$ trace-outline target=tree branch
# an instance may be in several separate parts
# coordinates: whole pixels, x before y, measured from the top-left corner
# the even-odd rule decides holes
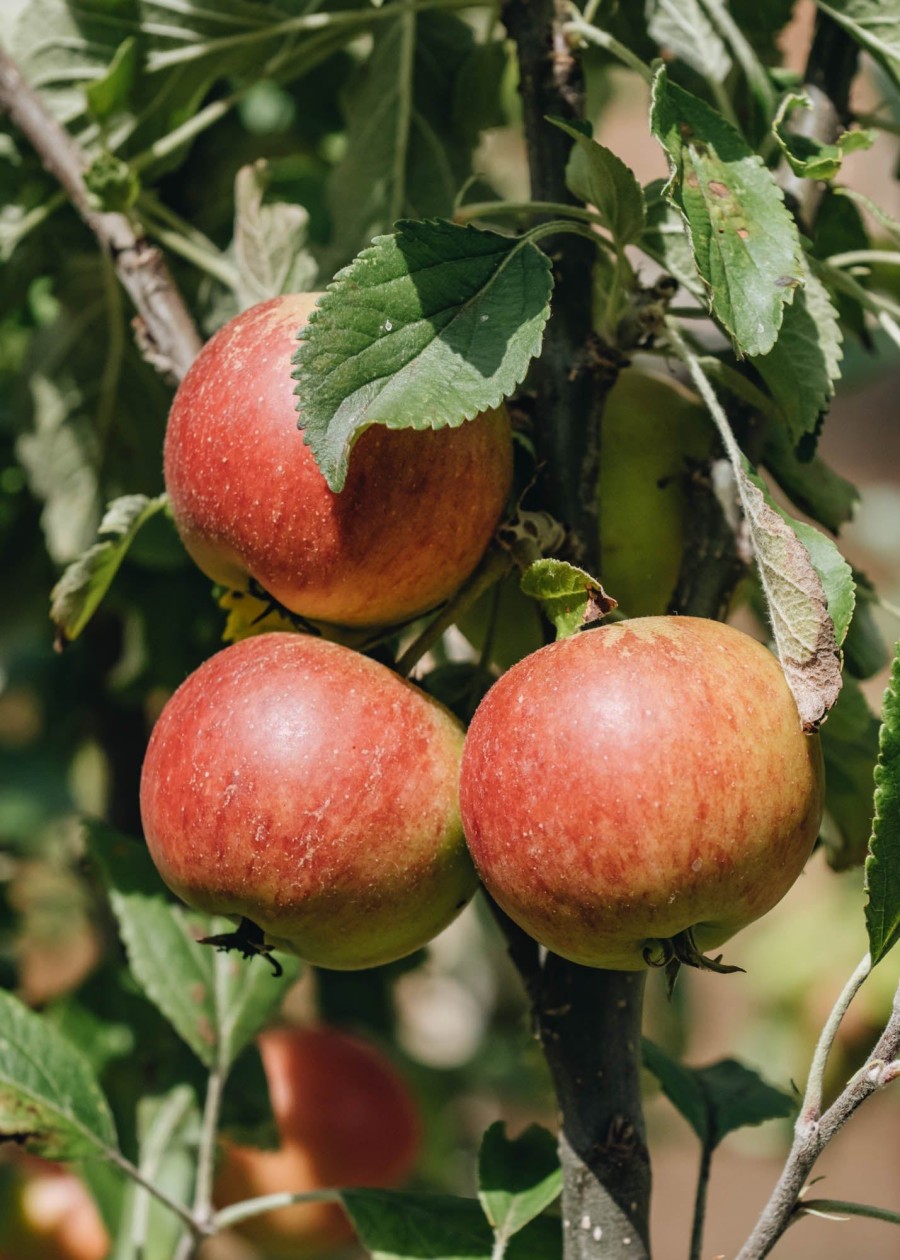
[[[160,251],[138,235],[126,214],[98,210],[92,201],[83,177],[88,161],[79,146],[52,115],[22,75],[14,61],[0,45],[0,106],[31,144],[47,170],[57,179],[76,210],[112,259],[121,282],[138,311],[134,325],[136,339],[144,357],[160,372],[180,380],[201,348],[201,339]]]

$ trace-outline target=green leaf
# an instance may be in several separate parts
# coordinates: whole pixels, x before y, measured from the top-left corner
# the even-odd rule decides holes
[[[895,243],[900,244],[900,221],[876,204],[872,199],[856,190],[846,186],[840,186],[833,189],[835,196],[847,198],[870,215],[885,230]]]
[[[791,1115],[797,1107],[792,1096],[768,1084],[754,1071],[732,1059],[723,1060],[706,1067],[692,1068],[679,1063],[648,1039],[642,1039],[643,1065],[657,1078],[664,1093],[695,1131],[706,1149],[712,1151],[732,1130]]]
[[[343,1202],[363,1244],[375,1260],[489,1260],[494,1254],[494,1236],[477,1200],[440,1195],[380,1190],[347,1190],[342,1193]],[[505,1253],[509,1260],[561,1260],[561,1230],[559,1220],[543,1217],[535,1220],[512,1238]]]
[[[113,501],[108,507],[97,530],[101,539],[67,567],[51,592],[51,619],[65,640],[71,641],[80,635],[106,594],[137,533],[146,522],[167,507],[167,496],[161,495],[151,499],[143,495],[127,495]]]
[[[329,203],[332,210],[334,259],[337,266],[403,218],[424,219],[452,214],[456,196],[471,172],[471,152],[480,132],[470,111],[461,109],[456,92],[471,82],[476,44],[471,26],[449,13],[416,13],[411,5],[396,5],[397,18],[376,24],[371,55],[360,67],[347,93],[347,148],[329,181]],[[488,125],[489,114],[481,117],[480,127]]]
[[[771,172],[734,127],[704,102],[669,81],[663,66],[654,79],[651,119],[652,132],[665,149],[672,173],[666,192],[685,218],[697,267],[708,289],[713,314],[732,337],[739,353],[763,355],[773,347],[782,321],[784,306],[802,280],[800,243],[796,227]]]
[[[85,89],[89,113],[98,121],[104,122],[127,107],[129,97],[135,81],[138,65],[138,46],[136,38],[130,35],[119,45],[105,73],[88,84]]]
[[[198,943],[200,937],[215,935],[234,929],[228,920],[193,914],[170,900],[145,847],[98,822],[87,823],[88,848],[102,871],[134,976],[146,994],[205,1065],[228,1068],[243,1048],[254,1038],[277,1009],[287,987],[295,980],[303,964],[293,957],[278,956],[284,973],[277,978],[264,958],[245,960]]]
[[[827,144],[811,136],[786,130],[785,124],[792,111],[798,106],[811,111],[814,105],[806,93],[788,93],[782,100],[772,124],[772,131],[794,174],[800,177],[823,181],[832,179],[839,173],[844,156],[856,151],[871,148],[874,142],[874,134],[866,130],[844,131],[834,143]]]
[[[893,662],[890,681],[885,694],[879,741],[879,754],[875,770],[874,819],[869,852],[865,867],[867,900],[865,912],[873,965],[881,960],[900,938],[900,646]]]
[[[562,1171],[560,1167],[556,1140],[550,1132],[536,1125],[531,1125],[515,1140],[507,1139],[503,1122],[496,1122],[486,1132],[482,1141],[479,1160],[479,1199],[488,1220],[501,1240],[507,1239],[536,1217],[558,1197],[562,1188]]]
[[[11,995],[0,990],[0,1141],[13,1140],[35,1154],[51,1159],[72,1159],[118,1148],[113,1118],[93,1071],[80,1052],[44,1020]]]
[[[104,150],[97,155],[84,174],[85,184],[94,202],[101,211],[126,213],[137,203],[141,190],[140,178],[127,162]]]
[[[858,679],[868,679],[890,663],[891,655],[873,612],[879,602],[877,592],[869,579],[863,574],[854,570],[853,576],[856,587],[856,605],[848,633],[843,645],[845,665],[846,670]]]
[[[896,82],[900,84],[900,11],[896,4],[880,0],[817,0],[818,8],[833,18],[846,29],[853,39],[881,63]]]
[[[263,199],[270,180],[267,162],[260,160],[238,170],[235,180],[235,219],[233,248],[239,272],[238,299],[242,309],[281,294],[309,291],[314,286],[318,266],[307,248],[309,215],[303,206],[286,203],[264,204]]]
[[[803,261],[804,286],[796,293],[793,303],[785,308],[783,322],[775,345],[766,355],[753,358],[753,362],[775,399],[785,419],[794,446],[805,434],[814,431],[821,414],[828,406],[835,392],[835,381],[839,379],[842,356],[842,336],[836,312],[825,286]]]
[[[332,490],[339,491],[345,482],[351,446],[365,428],[377,422],[391,428],[453,428],[501,402],[523,378],[531,359],[539,352],[552,284],[549,258],[532,243],[489,232],[442,222],[404,223],[394,235],[381,237],[335,278],[307,325],[295,357],[298,392],[303,400],[301,423],[318,464]]]
[[[566,183],[574,195],[584,202],[592,204],[603,219],[619,249],[639,241],[644,230],[646,218],[643,193],[640,185],[630,168],[608,149],[579,130],[558,118],[548,119],[575,141],[566,167]]]
[[[833,532],[852,519],[860,496],[856,487],[829,467],[818,454],[806,462],[798,457],[784,425],[776,423],[768,426],[761,460],[779,486],[798,508]]]
[[[822,831],[830,867],[841,870],[860,865],[865,859],[872,827],[872,794],[873,774],[878,754],[879,723],[854,677],[845,676],[841,692],[820,734],[825,770],[825,808],[833,826]]]
[[[684,217],[665,199],[664,192],[667,183],[661,179],[648,184],[644,190],[646,206],[646,227],[640,242],[640,247],[647,252],[689,292],[699,297],[704,297],[706,293],[695,262]]]
[[[703,77],[718,83],[723,83],[731,68],[731,59],[723,41],[698,0],[649,0],[647,7],[648,33],[662,47],[668,50]]]
[[[544,558],[533,562],[522,575],[520,586],[523,593],[539,601],[545,613],[555,626],[558,638],[569,637],[583,626],[596,622],[617,606],[617,602],[606,594],[601,584],[585,571],[564,561]]]
[[[743,512],[749,529],[759,577],[765,595],[778,655],[796,702],[803,728],[814,731],[836,701],[842,682],[837,638],[839,623],[845,631],[852,609],[853,588],[851,571],[830,542],[811,528],[793,520],[770,500],[765,486],[745,460],[743,466],[735,469]]]

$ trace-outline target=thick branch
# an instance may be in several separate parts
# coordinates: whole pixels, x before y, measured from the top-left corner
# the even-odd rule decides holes
[[[0,46],[0,105],[35,149],[46,169],[57,178],[73,205],[112,259],[120,280],[133,302],[138,314],[134,330],[143,355],[161,372],[181,379],[200,349],[201,340],[160,251],[138,235],[124,214],[100,211],[93,205],[83,177],[88,162],[78,145],[46,108],[40,98],[27,83],[12,58]]]
[[[889,1022],[864,1066],[820,1118],[804,1109],[797,1121],[793,1145],[781,1177],[753,1232],[738,1255],[737,1260],[759,1260],[768,1255],[802,1206],[801,1195],[813,1165],[824,1148],[865,1100],[900,1075],[897,1059],[900,1054],[900,988],[898,988]]]

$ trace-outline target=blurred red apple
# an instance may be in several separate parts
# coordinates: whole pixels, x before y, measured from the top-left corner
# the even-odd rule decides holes
[[[13,1161],[15,1167],[0,1203],[0,1260],[103,1260],[109,1253],[111,1242],[93,1199],[80,1179],[62,1166],[30,1156],[17,1155]]]
[[[167,703],[153,730],[142,773],[141,808],[148,848],[164,880],[182,900],[201,910],[251,919],[274,942],[321,966],[340,969],[366,968],[401,957],[422,946],[451,920],[472,895],[477,883],[462,835],[458,809],[458,770],[464,733],[454,717],[438,703],[379,663],[341,646],[305,635],[282,633],[247,639],[213,656],[190,676]]]
[[[454,429],[416,431],[370,426],[354,446],[346,485],[339,495],[329,489],[299,429],[291,361],[299,331],[315,306],[316,294],[294,294],[273,299],[241,313],[208,342],[181,383],[171,409],[165,444],[165,478],[175,522],[188,551],[208,577],[233,589],[246,590],[249,576],[286,608],[309,619],[354,626],[393,624],[423,612],[450,596],[476,566],[498,522],[510,488],[512,461],[509,420],[502,406]]]
[[[685,617],[647,617],[590,630],[545,647],[518,663],[495,684],[475,714],[465,745],[460,787],[464,826],[474,861],[490,893],[513,920],[550,950],[577,963],[622,971],[691,953],[690,933],[699,952],[715,947],[776,904],[800,874],[816,837],[822,810],[822,766],[818,739],[802,733],[795,703],[776,658],[752,638],[721,623]]]
[[[413,1168],[419,1149],[419,1121],[416,1106],[404,1080],[380,1051],[361,1039],[330,1029],[273,1029],[258,1039],[281,1145],[277,1150],[266,1151],[225,1141],[215,1183],[215,1204],[219,1208],[253,1197],[281,1192],[301,1192],[330,1187],[393,1187],[402,1184]],[[238,1230],[273,1257],[305,1257],[332,1250],[352,1239],[352,1230],[342,1209],[336,1204],[302,1204],[268,1212],[242,1222]]]

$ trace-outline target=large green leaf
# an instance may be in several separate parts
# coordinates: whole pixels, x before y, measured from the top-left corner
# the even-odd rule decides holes
[[[835,310],[824,284],[803,262],[804,286],[796,294],[793,303],[785,308],[783,322],[775,345],[766,355],[753,358],[753,362],[777,402],[786,421],[794,446],[807,433],[812,432],[833,397],[842,357],[842,337]]]
[[[552,286],[549,258],[531,242],[443,222],[401,223],[395,234],[380,238],[337,276],[307,324],[295,360],[305,436],[330,487],[338,492],[344,484],[352,444],[369,424],[421,429],[456,426],[497,404],[523,379],[531,358],[539,352]]]
[[[900,83],[900,8],[893,0],[816,0],[819,8],[840,23],[857,42],[883,65],[896,82]]]
[[[765,355],[774,346],[783,316],[783,308],[802,281],[800,244],[796,226],[771,172],[734,127],[706,103],[669,81],[665,68],[661,66],[654,81],[651,127],[668,156],[671,172],[667,193],[685,218],[697,267],[706,285],[713,314],[732,337],[740,354]]]
[[[499,1239],[508,1239],[536,1217],[558,1197],[562,1189],[562,1171],[560,1166],[556,1140],[550,1132],[532,1124],[516,1140],[507,1139],[503,1122],[497,1122],[487,1130],[482,1141],[479,1160],[479,1198],[486,1216]]]
[[[51,1159],[71,1159],[118,1149],[113,1117],[92,1069],[80,1052],[44,1020],[11,995],[0,990],[0,1140],[14,1140],[33,1153]]]
[[[690,1124],[707,1150],[713,1150],[727,1134],[739,1128],[790,1115],[797,1107],[792,1096],[768,1084],[753,1070],[732,1059],[726,1059],[705,1067],[691,1068],[678,1062],[649,1040],[643,1039],[642,1046],[644,1066],[657,1078],[664,1093]]]
[[[821,731],[821,741],[825,770],[826,795],[825,806],[832,825],[823,832],[829,864],[837,871],[860,865],[865,859],[872,828],[873,773],[877,758],[879,724],[856,680],[846,675],[840,695]]]
[[[868,896],[865,913],[873,965],[885,956],[900,938],[900,648],[893,662],[890,682],[885,695],[879,742],[879,754],[875,772],[874,819],[869,855],[866,862],[866,888]]]
[[[278,977],[263,958],[246,960],[198,943],[199,938],[220,935],[234,929],[230,921],[193,914],[171,901],[143,844],[121,835],[99,822],[87,824],[89,850],[103,873],[129,959],[131,971],[145,992],[205,1065],[227,1068],[273,1015],[287,988],[298,976],[302,964],[295,957],[279,956],[282,972]]]

